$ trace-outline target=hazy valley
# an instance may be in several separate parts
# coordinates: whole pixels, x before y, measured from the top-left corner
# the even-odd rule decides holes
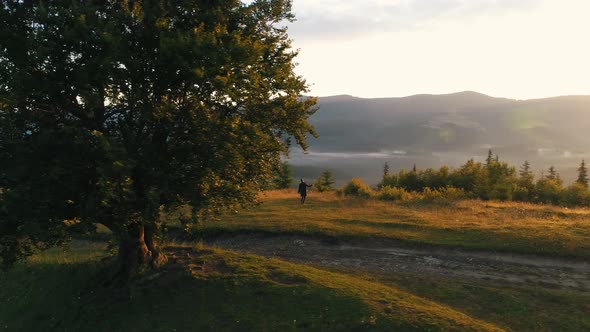
[[[482,162],[490,148],[504,160],[517,166],[528,160],[537,176],[553,164],[566,182],[572,181],[581,160],[590,158],[590,148],[585,137],[587,129],[590,125],[590,96],[567,96],[543,99],[523,100],[496,98],[473,92],[462,92],[448,95],[418,95],[400,98],[363,99],[345,95],[319,98],[319,110],[310,120],[320,135],[319,139],[309,139],[310,147],[307,155],[298,149],[294,150],[289,161],[295,167],[295,176],[314,178],[324,169],[333,169],[337,181],[341,183],[353,177],[360,177],[370,183],[376,183],[380,177],[383,164],[387,161],[393,170],[412,167],[414,163],[420,168],[462,165],[469,157]]]

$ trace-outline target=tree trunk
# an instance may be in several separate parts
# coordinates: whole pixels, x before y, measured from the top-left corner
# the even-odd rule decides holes
[[[119,244],[119,252],[118,256],[120,269],[120,273],[127,277],[131,277],[139,273],[142,269],[151,268],[157,268],[163,265],[167,260],[166,256],[160,250],[156,239],[157,226],[154,224],[142,225],[144,224],[135,223],[128,226],[126,236],[122,237]]]
[[[145,242],[148,249],[151,255],[150,263],[152,268],[158,268],[167,262],[167,258],[164,254],[160,249],[158,243],[157,235],[158,231],[158,224],[154,223],[150,223],[145,226]]]

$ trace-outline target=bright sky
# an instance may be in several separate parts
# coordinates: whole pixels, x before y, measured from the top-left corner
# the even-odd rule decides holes
[[[289,33],[300,53],[296,72],[304,77],[311,86],[311,94],[318,96],[346,94],[362,97],[390,97],[426,93],[438,94],[471,90],[494,96],[522,99],[578,94],[590,94],[590,0],[293,0],[293,8],[298,21],[290,25]]]

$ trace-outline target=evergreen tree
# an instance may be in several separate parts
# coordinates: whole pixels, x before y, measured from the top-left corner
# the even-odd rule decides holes
[[[315,187],[318,192],[322,192],[329,191],[333,190],[333,186],[335,182],[333,176],[332,171],[328,170],[325,170],[320,176],[316,182]]]
[[[525,161],[521,167],[519,173],[521,179],[525,179],[532,178],[533,176],[528,160],[525,160]]]
[[[519,178],[517,182],[518,186],[515,190],[515,194],[514,199],[520,201],[531,201],[534,189],[534,176],[531,170],[530,163],[526,159],[519,171]]]
[[[316,99],[300,97],[308,91],[306,82],[293,71],[296,54],[282,22],[292,21],[291,1],[274,0],[247,2],[236,0],[202,1],[134,1],[3,1],[0,10],[0,171],[2,192],[0,196],[0,259],[6,266],[33,253],[66,242],[75,233],[90,233],[98,222],[110,229],[119,243],[119,261],[122,274],[130,275],[142,266],[158,266],[166,260],[158,245],[161,208],[168,210],[187,204],[192,212],[191,223],[224,210],[253,203],[260,189],[266,187],[292,142],[306,148],[306,135],[317,136],[307,120],[315,111]]]
[[[528,189],[528,190],[532,190],[532,189],[534,185],[534,176],[529,163],[527,159],[525,161],[521,167],[519,173],[520,177],[518,182],[520,186],[521,186]]]
[[[291,166],[286,161],[281,163],[276,173],[275,177],[273,181],[273,187],[276,189],[287,189],[291,187],[293,183],[292,170]]]
[[[587,188],[589,182],[587,169],[585,165],[585,161],[583,159],[582,161],[579,168],[578,169],[578,177],[576,181],[576,183],[578,183],[583,186]]]
[[[548,174],[546,177],[547,179],[552,180],[558,180],[559,178],[559,176],[554,166],[552,166],[554,165],[550,166],[548,170]]]
[[[488,152],[487,159],[486,157],[486,162],[485,166],[489,168],[492,163],[494,159],[493,158],[493,154],[491,149],[489,149]]]
[[[386,179],[389,175],[390,169],[388,164],[386,161],[383,168],[383,177],[381,178]]]

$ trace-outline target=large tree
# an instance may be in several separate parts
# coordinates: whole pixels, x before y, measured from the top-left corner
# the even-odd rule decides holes
[[[36,251],[67,241],[73,232],[90,232],[99,223],[111,229],[119,241],[119,258],[125,271],[132,271],[142,264],[159,264],[165,259],[156,242],[160,212],[181,205],[191,205],[195,221],[224,208],[243,205],[253,201],[257,190],[267,185],[292,141],[306,148],[306,134],[316,135],[307,120],[315,110],[315,99],[301,97],[307,90],[306,81],[293,72],[296,51],[292,50],[284,23],[293,19],[290,0],[259,0],[246,4],[238,0],[118,1],[5,1],[0,6],[0,233],[0,253],[4,264],[10,264]]]

